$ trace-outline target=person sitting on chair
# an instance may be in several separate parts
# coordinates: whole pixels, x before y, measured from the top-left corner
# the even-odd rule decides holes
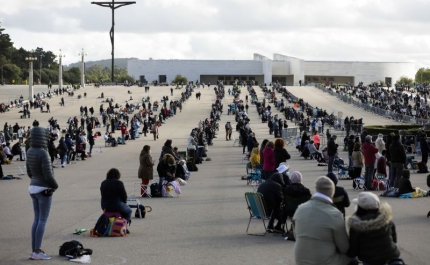
[[[283,189],[284,199],[284,209],[285,217],[290,217],[294,216],[294,214],[299,204],[295,205],[291,198],[296,198],[294,199],[300,200],[300,204],[310,199],[311,197],[311,193],[309,189],[305,187],[302,183],[302,173],[296,171],[291,174],[290,181],[291,179],[291,184],[287,186]]]
[[[321,162],[323,160],[322,157],[322,153],[318,151],[314,144],[314,142],[312,139],[308,145],[308,149],[310,153],[310,155],[314,157],[318,162]]]
[[[343,215],[345,218],[345,208],[349,207],[350,206],[350,202],[349,197],[346,191],[343,187],[337,186],[338,180],[338,179],[334,173],[330,172],[326,176],[333,181],[333,182],[335,186],[335,192],[333,196],[333,202],[336,207]]]
[[[13,156],[14,156],[11,151],[10,148],[10,144],[11,143],[7,142],[4,147],[3,149],[4,153],[9,160],[11,161],[13,160]]]
[[[20,161],[25,161],[22,156],[23,154],[21,148],[21,144],[22,143],[18,142],[14,144],[12,148],[11,152],[13,156],[18,155],[20,156]]]

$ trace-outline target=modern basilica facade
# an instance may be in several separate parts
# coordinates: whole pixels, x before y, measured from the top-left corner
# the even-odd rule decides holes
[[[150,82],[169,83],[178,75],[185,76],[190,81],[199,81],[206,84],[215,84],[219,80],[223,80],[224,84],[231,85],[236,80],[249,82],[253,81],[257,84],[264,83],[268,84],[277,81],[286,86],[297,86],[301,83],[323,83],[327,84],[331,82],[341,84],[347,83],[357,85],[362,82],[366,85],[375,82],[382,82],[394,85],[402,75],[414,79],[416,71],[414,63],[406,62],[366,62],[332,61],[309,61],[279,54],[274,54],[272,59],[259,54],[254,54],[253,60],[145,60],[132,59],[128,61],[128,74],[137,80]]]

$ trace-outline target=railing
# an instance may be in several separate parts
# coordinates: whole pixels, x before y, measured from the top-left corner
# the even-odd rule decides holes
[[[410,124],[417,124],[419,125],[430,124],[430,119],[425,119],[417,118],[413,116],[402,114],[381,108],[369,105],[369,104],[358,101],[348,94],[338,93],[321,85],[315,85],[315,87],[333,96],[335,96],[346,103],[353,105],[358,108],[360,108],[366,111],[371,112],[384,117],[398,122]]]

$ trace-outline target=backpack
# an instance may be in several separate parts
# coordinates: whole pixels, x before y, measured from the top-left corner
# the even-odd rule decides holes
[[[103,213],[98,219],[94,228],[91,232],[91,235],[96,236],[106,236],[108,231],[109,223],[109,217],[105,214]]]
[[[162,197],[161,191],[161,187],[160,187],[159,183],[154,183],[150,185],[151,196],[154,197]]]
[[[72,241],[66,242],[62,244],[59,249],[59,255],[62,256],[66,256],[69,258],[75,258],[79,256],[88,255],[90,255],[94,252],[90,249],[85,249],[82,244],[79,241],[73,240]]]

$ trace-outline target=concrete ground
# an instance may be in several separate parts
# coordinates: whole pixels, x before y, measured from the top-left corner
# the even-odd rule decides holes
[[[234,123],[234,116],[229,116],[225,110],[220,122],[220,131],[208,153],[212,160],[198,165],[199,171],[193,172],[187,186],[182,187],[183,194],[175,198],[140,198],[142,203],[152,207],[153,211],[147,214],[145,219],[134,219],[129,229],[132,233],[124,238],[92,238],[88,234],[73,235],[75,228],[92,228],[101,214],[99,186],[109,168],[116,167],[121,171],[123,181],[130,196],[135,182],[139,182],[137,177],[139,153],[145,144],[151,145],[153,158],[157,160],[164,142],[168,138],[181,150],[186,150],[188,133],[202,120],[209,117],[211,104],[215,99],[214,89],[198,89],[202,94],[201,100],[196,100],[194,95],[185,103],[182,112],[171,118],[160,129],[160,139],[155,141],[150,137],[142,137],[123,146],[105,149],[103,140],[97,139],[92,158],[69,165],[64,168],[56,168],[54,172],[60,188],[54,194],[51,212],[42,247],[45,252],[53,256],[52,261],[29,261],[28,257],[31,251],[30,232],[33,215],[31,200],[27,190],[30,180],[24,175],[21,180],[0,180],[1,208],[0,222],[3,226],[0,230],[0,264],[30,264],[41,263],[60,264],[68,260],[58,256],[58,247],[63,243],[74,239],[83,243],[84,247],[93,249],[92,264],[197,264],[295,264],[293,252],[294,242],[284,240],[280,235],[268,234],[262,237],[245,235],[249,215],[243,193],[254,190],[239,178],[245,174],[246,161],[242,161],[242,148],[233,145],[233,141],[225,141],[223,126],[228,121]],[[66,98],[66,107],[59,107],[59,97],[50,100],[51,114],[33,110],[31,119],[21,120],[17,110],[0,114],[0,126],[6,122],[28,126],[36,119],[45,127],[49,118],[54,117],[64,128],[68,117],[78,115],[80,105],[93,106],[97,112],[100,102],[97,98],[102,91],[106,97],[112,97],[123,105],[129,97],[127,90],[131,91],[135,100],[148,95],[154,100],[170,94],[170,87],[152,87],[147,95],[141,87],[87,87],[76,92],[74,98]],[[426,219],[429,198],[413,199],[381,198],[392,204],[394,220],[397,227],[398,245],[407,264],[424,265],[430,257],[427,247],[427,233],[430,220]],[[291,92],[311,104],[331,110],[342,111],[344,116],[363,117],[365,124],[386,124],[392,122],[348,105],[312,87],[287,87]],[[326,174],[326,168],[316,166],[315,162],[301,158],[293,146],[287,146],[292,158],[289,162],[292,171],[301,171],[304,178],[303,184],[314,191],[314,181],[318,176]],[[249,113],[252,128],[260,144],[264,138],[273,138],[268,133],[267,123],[261,123],[254,106],[250,104]],[[25,98],[29,87],[21,86],[0,87],[0,102],[22,94]],[[25,162],[14,161],[12,165],[3,165],[4,173],[17,176]],[[426,189],[426,175],[412,173],[411,178],[413,185]],[[351,181],[339,181],[338,185],[345,186],[351,199],[357,196],[358,192],[353,190]],[[250,228],[255,232],[262,231],[263,225],[254,219]],[[233,97],[227,95],[223,101],[224,110]],[[76,96],[87,91],[87,97],[78,101]],[[256,87],[260,99],[264,98],[261,90]],[[353,206],[347,209],[348,216],[353,213]],[[174,90],[174,98],[179,97],[180,91]],[[341,156],[346,160],[346,152],[341,152]],[[42,87],[36,87],[36,91],[47,89]],[[242,99],[246,94],[246,90],[242,89]]]

